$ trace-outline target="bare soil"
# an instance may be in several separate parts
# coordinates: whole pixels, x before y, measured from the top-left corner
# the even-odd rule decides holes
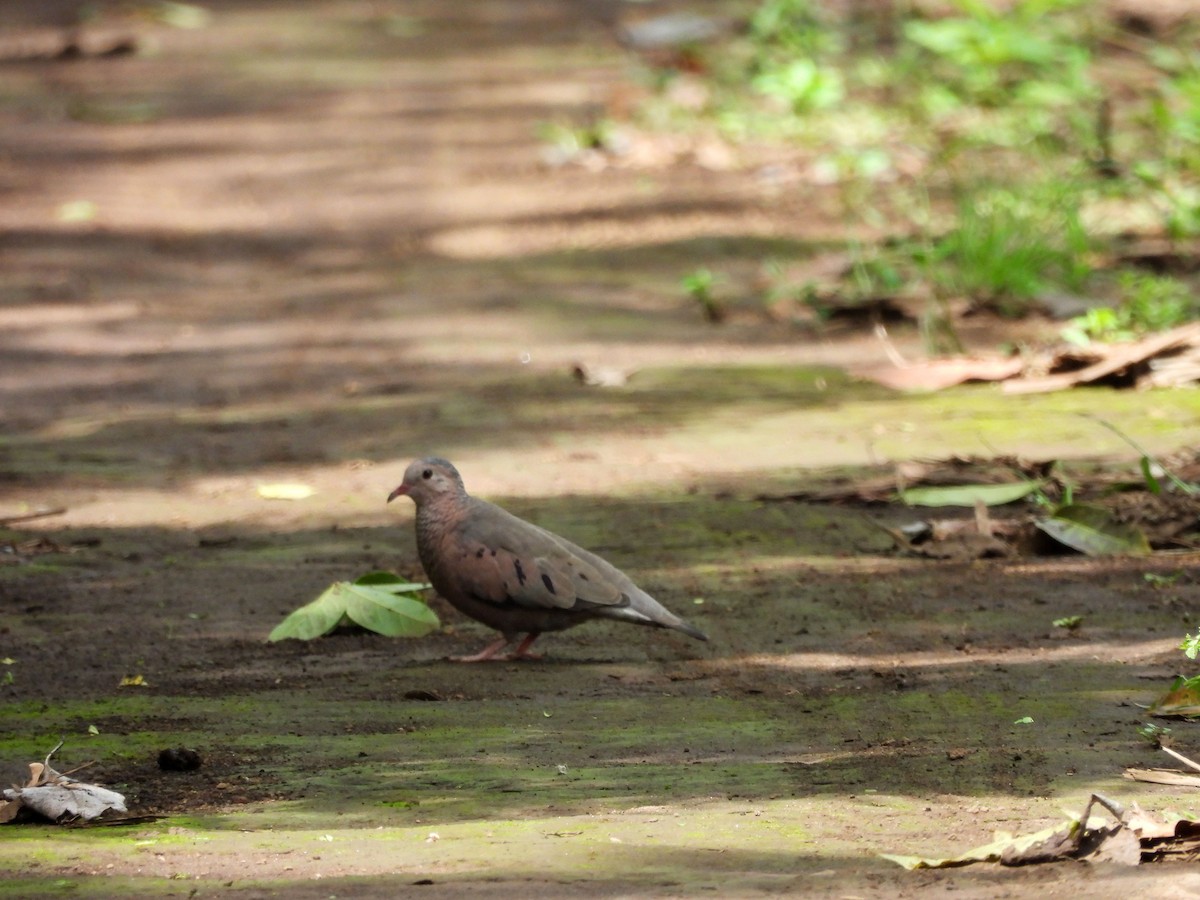
[[[850,233],[835,189],[802,184],[781,192],[748,163],[705,168],[688,149],[598,167],[546,165],[537,127],[627,102],[630,62],[613,38],[611,3],[227,2],[201,30],[171,29],[110,11],[82,35],[83,58],[49,58],[70,38],[55,19],[73,4],[10,2],[0,56],[0,228],[0,520],[57,508],[0,530],[1,775],[12,782],[63,737],[58,765],[127,792],[132,813],[164,817],[137,825],[74,830],[9,825],[0,846],[0,896],[392,896],[414,884],[430,896],[1200,896],[1200,876],[1189,867],[1120,869],[1076,865],[906,873],[878,853],[952,855],[1004,831],[1040,830],[1098,791],[1154,809],[1198,812],[1187,790],[1123,781],[1123,767],[1166,764],[1136,733],[1147,703],[1185,663],[1175,647],[1200,610],[1193,557],[1100,561],[1069,557],[948,563],[903,558],[860,509],[758,501],[759,494],[910,457],[992,452],[1131,461],[1121,440],[1075,413],[1099,412],[1156,452],[1197,444],[1200,404],[1192,393],[1125,395],[1100,390],[1012,400],[983,387],[908,398],[845,377],[838,367],[883,356],[875,338],[859,330],[799,331],[735,297],[732,321],[714,328],[680,295],[679,276],[704,264],[748,283],[764,258],[812,261]],[[706,645],[677,634],[597,623],[543,639],[545,661],[468,666],[444,661],[490,638],[435,599],[445,630],[416,642],[348,632],[310,643],[264,643],[271,626],[333,582],[382,568],[419,578],[408,509],[383,504],[410,459],[433,451],[455,460],[472,490],[604,554],[713,637]],[[574,364],[634,372],[625,387],[585,388],[570,373]],[[157,752],[182,745],[203,756],[197,772],[162,772]],[[1037,325],[965,324],[966,339],[992,343]],[[316,489],[307,501],[265,501],[259,485],[297,482]],[[130,36],[140,52],[104,57],[102,49]],[[870,516],[895,523],[914,513],[872,507]],[[1075,632],[1051,626],[1063,615],[1084,616]],[[917,334],[898,333],[897,346],[916,353]],[[1174,725],[1185,753],[1191,726]],[[1163,587],[1143,575],[1181,576]]]

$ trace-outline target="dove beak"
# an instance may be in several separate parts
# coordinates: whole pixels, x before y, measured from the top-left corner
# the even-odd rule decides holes
[[[408,489],[403,483],[390,493],[387,498],[388,504],[398,497],[408,493]]]

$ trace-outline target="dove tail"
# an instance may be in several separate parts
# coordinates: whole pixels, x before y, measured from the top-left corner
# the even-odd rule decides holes
[[[709,639],[706,633],[691,625],[685,621],[681,620],[678,623],[668,626],[680,631],[696,639],[703,641],[708,641]]]

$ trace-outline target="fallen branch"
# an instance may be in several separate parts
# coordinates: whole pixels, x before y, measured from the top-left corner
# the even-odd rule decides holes
[[[1178,760],[1193,769],[1200,771],[1200,765],[1167,746],[1164,745],[1160,747],[1164,752]]]
[[[66,507],[56,507],[41,509],[30,513],[6,517],[0,520],[0,527],[7,527],[13,524],[30,521],[41,518],[64,514],[68,511]]]

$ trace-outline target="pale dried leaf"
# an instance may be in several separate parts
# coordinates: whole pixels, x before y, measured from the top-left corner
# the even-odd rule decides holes
[[[910,363],[903,367],[858,367],[852,370],[856,376],[869,379],[895,390],[912,391],[925,391],[940,390],[967,382],[985,382],[1002,381],[1016,377],[1021,373],[1024,363],[1019,357],[985,358],[960,357]]]
[[[1072,823],[1067,826],[1054,826],[1028,835],[1013,835],[1006,832],[997,832],[992,842],[971,849],[957,856],[942,858],[927,858],[886,854],[881,854],[882,857],[911,870],[925,868],[946,868],[966,865],[977,862],[998,862],[1005,853],[1019,853],[1054,838],[1065,828],[1075,827],[1076,823]]]
[[[1132,803],[1127,818],[1127,826],[1141,838],[1148,839],[1156,839],[1171,838],[1175,836],[1175,823],[1169,823],[1162,819],[1144,811],[1137,804]],[[1200,787],[1200,780],[1196,783]]]
[[[1135,866],[1141,864],[1142,848],[1139,835],[1127,827],[1118,826],[1107,831],[1100,843],[1093,852],[1085,856],[1079,857],[1091,862],[1108,862],[1122,865]]]
[[[17,801],[53,822],[64,818],[79,818],[89,821],[109,811],[127,812],[124,795],[98,786],[80,782],[66,781],[67,782],[4,790],[8,799]]]
[[[304,500],[314,495],[315,489],[308,485],[296,483],[275,483],[257,485],[257,494],[264,499],[293,501]]]
[[[1143,366],[1151,359],[1164,353],[1177,351],[1180,347],[1193,347],[1200,343],[1200,323],[1192,323],[1169,331],[1155,334],[1141,340],[1098,348],[1088,348],[1104,354],[1098,362],[1069,372],[1037,378],[1022,379],[1006,383],[1003,388],[1006,393],[1025,393],[1048,392],[1096,382],[1139,365]]]
[[[1137,781],[1178,786],[1185,786],[1200,787],[1200,776],[1169,769],[1151,769],[1127,768],[1124,773],[1125,778]]]

